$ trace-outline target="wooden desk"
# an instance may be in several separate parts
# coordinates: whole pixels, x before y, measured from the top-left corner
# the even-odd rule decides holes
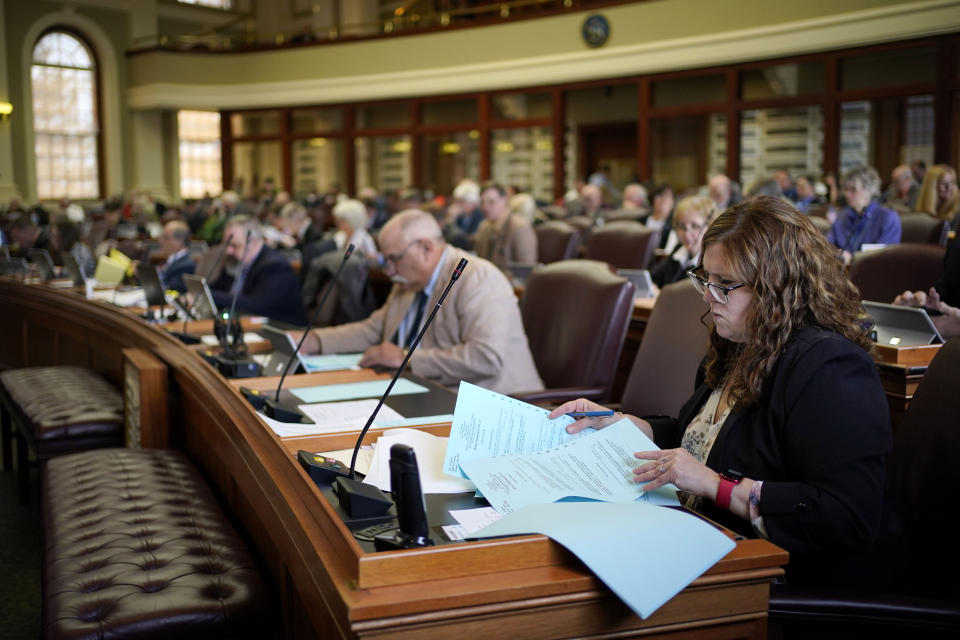
[[[164,332],[128,312],[69,293],[0,279],[0,367],[71,364],[89,367],[120,383],[123,347],[139,347],[150,351],[170,368],[170,417],[172,446],[186,450],[199,466],[256,549],[271,582],[283,637],[410,638],[516,637],[520,638],[669,636],[688,637],[765,638],[769,580],[780,573],[787,553],[763,540],[739,540],[736,549],[645,621],[635,616],[568,552],[541,535],[456,544],[422,550],[365,553],[291,455],[291,447],[265,428],[239,393],[207,363]],[[351,435],[326,436],[327,449],[352,445]]]

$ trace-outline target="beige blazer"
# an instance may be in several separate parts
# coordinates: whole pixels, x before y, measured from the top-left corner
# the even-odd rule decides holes
[[[508,262],[533,263],[538,262],[538,247],[537,236],[531,225],[519,215],[511,213],[500,230],[496,229],[494,223],[489,220],[483,220],[474,237],[474,248],[478,256],[488,259],[501,269],[505,268]]]
[[[469,262],[460,278],[454,285],[407,367],[411,372],[444,385],[455,386],[462,380],[505,394],[542,389],[543,383],[536,369],[523,327],[517,299],[506,277],[491,263],[448,245],[435,287],[425,310],[428,315],[434,308],[460,258],[467,258]],[[416,292],[403,290],[395,284],[384,306],[365,320],[339,326],[313,330],[320,340],[322,353],[361,352],[374,345],[391,340],[415,298]]]

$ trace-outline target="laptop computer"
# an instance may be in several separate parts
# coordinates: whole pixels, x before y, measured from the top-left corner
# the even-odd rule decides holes
[[[654,296],[654,286],[649,271],[644,269],[618,269],[617,274],[631,281],[635,286],[634,298],[649,298]]]
[[[876,344],[896,346],[912,346],[942,343],[943,339],[924,308],[895,305],[869,301],[863,301],[864,309],[872,322],[876,331]]]
[[[23,258],[11,258],[9,259],[0,259],[0,275],[26,275],[29,270],[27,260]]]
[[[41,278],[46,281],[52,280],[56,278],[56,272],[54,264],[49,252],[45,249],[29,249],[27,255],[29,262],[37,266],[38,272]]]
[[[217,307],[205,278],[194,274],[185,274],[183,277],[187,292],[193,300],[191,309],[194,319],[207,319],[214,318],[218,311]]]
[[[515,287],[524,287],[534,269],[542,265],[539,263],[531,263],[509,262],[505,265],[505,269],[511,277],[512,283]]]
[[[143,289],[147,305],[150,306],[162,306],[166,305],[166,298],[164,288],[156,266],[149,264],[141,264],[136,267],[136,273],[139,284]]]
[[[82,269],[77,262],[72,253],[68,252],[63,253],[64,266],[65,270],[72,280],[72,285],[79,287],[85,287],[87,278]]]

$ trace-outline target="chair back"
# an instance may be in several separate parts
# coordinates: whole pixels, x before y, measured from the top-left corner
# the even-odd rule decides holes
[[[585,234],[589,232],[593,226],[593,221],[590,217],[582,215],[575,215],[563,219],[567,224],[575,228],[583,234]]]
[[[520,305],[524,327],[535,363],[546,388],[595,387],[601,389],[593,399],[603,401],[608,396],[633,309],[633,283],[611,272],[606,263],[584,260],[567,260],[543,266],[532,273],[527,283]]]
[[[806,215],[812,218],[819,218],[826,219],[829,208],[829,204],[825,203],[815,203],[817,204],[812,204],[807,208]]]
[[[960,427],[960,338],[954,338],[942,346],[927,369],[912,398],[895,437],[894,448],[888,460],[888,470],[890,494],[904,531],[907,550],[913,557],[909,563],[913,579],[932,592],[960,592],[956,582],[956,573],[960,568],[960,555],[950,551],[955,545],[956,532],[952,507],[955,497],[955,488],[960,485]]]
[[[687,277],[662,289],[650,315],[622,397],[623,412],[639,416],[666,416],[677,418],[680,409],[693,392],[697,369],[708,347],[710,327],[701,320],[708,308],[699,293]]]
[[[561,220],[553,220],[534,227],[538,243],[538,262],[545,264],[573,258],[576,254],[580,242],[581,234],[576,228]]]
[[[854,285],[860,290],[862,299],[887,303],[892,302],[897,295],[907,290],[927,290],[943,272],[945,247],[929,244],[901,243],[873,251],[856,253],[851,264],[849,276]]]
[[[810,216],[809,218],[816,228],[822,232],[825,236],[828,235],[832,225],[829,220],[824,217],[816,216]]]
[[[925,243],[946,246],[949,232],[949,221],[937,218],[926,213],[903,213],[900,218],[902,231],[901,238],[901,243]]]
[[[586,259],[605,261],[618,269],[644,269],[648,268],[655,249],[659,234],[638,222],[628,221],[618,221],[609,223],[594,229],[587,241],[584,255]]]

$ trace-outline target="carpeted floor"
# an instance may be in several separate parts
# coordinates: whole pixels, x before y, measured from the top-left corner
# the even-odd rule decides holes
[[[23,506],[19,504],[16,486],[16,472],[12,470],[0,471],[0,637],[19,640],[31,640],[41,637],[41,569],[43,544],[36,474],[33,470],[33,502],[29,505]]]

